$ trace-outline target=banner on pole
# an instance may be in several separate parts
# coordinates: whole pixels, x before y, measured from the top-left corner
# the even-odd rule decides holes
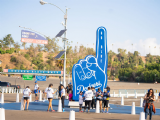
[[[46,76],[36,76],[36,81],[46,81]]]
[[[33,80],[33,75],[23,75],[22,80]]]
[[[31,31],[23,30],[21,30],[21,42],[31,43],[44,44],[48,44],[48,40],[40,35]]]

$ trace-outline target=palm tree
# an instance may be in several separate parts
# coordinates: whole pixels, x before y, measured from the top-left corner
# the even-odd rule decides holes
[[[27,43],[25,42],[23,42],[22,45],[24,48],[25,51],[25,47]]]
[[[17,49],[21,48],[20,47],[19,43],[18,42],[14,44],[14,48],[16,49],[16,53],[17,53]]]

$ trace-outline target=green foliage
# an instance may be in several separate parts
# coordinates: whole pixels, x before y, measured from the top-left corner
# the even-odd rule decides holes
[[[28,60],[30,59],[30,55],[27,53],[23,56]]]
[[[16,57],[12,56],[10,60],[10,62],[16,62]]]
[[[6,64],[5,69],[8,69],[11,68],[7,65]]]
[[[25,69],[22,63],[20,66],[20,70],[26,70],[26,67]]]
[[[1,54],[5,54],[7,52],[5,50],[1,50],[0,52]]]
[[[3,72],[3,70],[1,66],[0,68],[0,72]]]

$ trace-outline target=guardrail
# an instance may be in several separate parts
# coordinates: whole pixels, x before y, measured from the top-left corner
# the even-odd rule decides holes
[[[7,93],[23,93],[23,90],[25,89],[17,89],[13,87],[0,87],[0,92]]]
[[[139,97],[143,97],[147,94],[145,93],[148,93],[148,90],[144,89],[118,89],[120,90],[116,89],[118,90],[114,89],[116,90],[111,90],[110,93],[111,97],[122,97],[123,96],[127,98],[130,97],[134,97],[135,98]],[[157,100],[159,94],[157,89],[154,89],[154,93],[156,97]]]

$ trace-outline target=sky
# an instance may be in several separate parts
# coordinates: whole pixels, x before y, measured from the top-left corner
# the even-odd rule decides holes
[[[108,51],[112,50],[118,54],[118,48],[126,49],[126,50],[131,52],[135,51],[139,51],[141,55],[145,55],[149,53],[153,55],[160,55],[160,0],[45,0],[45,2],[51,3],[56,5],[64,11],[69,7],[68,11],[67,26],[67,38],[69,41],[73,41],[72,46],[78,46],[83,45],[87,47],[95,48],[96,42],[96,31],[98,27],[103,26],[107,29],[107,35]],[[52,38],[54,38],[58,32],[65,27],[61,24],[62,20],[64,23],[64,13],[54,6],[49,4],[41,5],[38,0],[0,0],[0,39],[3,39],[7,34],[11,34],[14,40],[22,44],[20,41],[21,39],[21,31],[23,28],[18,27],[21,26],[30,28]],[[63,42],[58,44],[63,47]]]

